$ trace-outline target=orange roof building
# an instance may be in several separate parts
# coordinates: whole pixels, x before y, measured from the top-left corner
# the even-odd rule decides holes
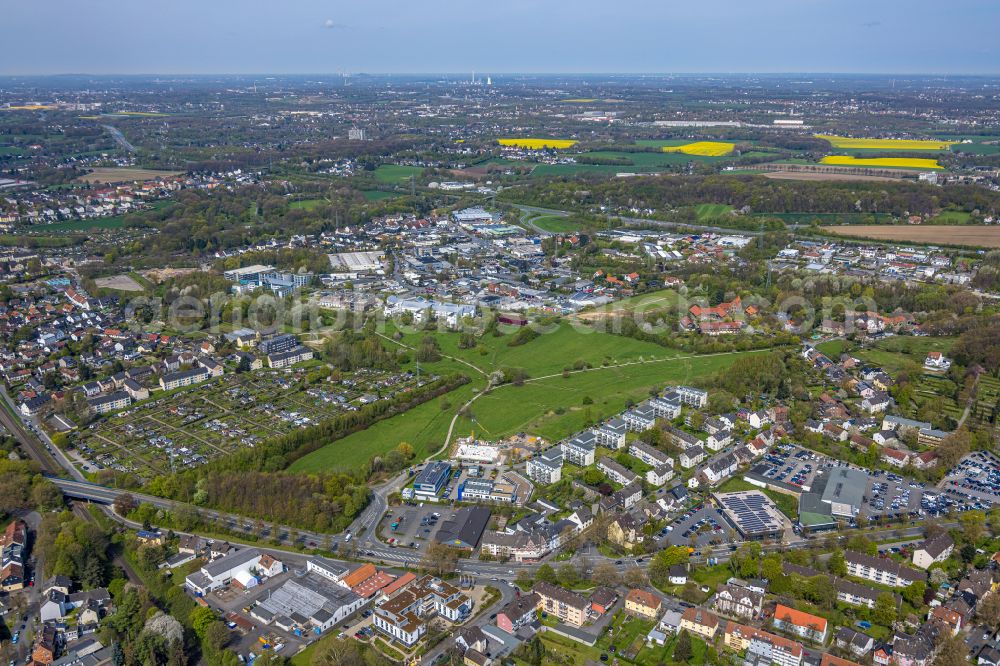
[[[362,583],[376,574],[377,570],[374,564],[366,563],[346,576],[342,580],[342,584],[352,589],[358,586]]]
[[[820,666],[862,666],[855,662],[835,656],[826,652],[821,659]]]
[[[416,580],[416,576],[411,572],[407,572],[382,588],[381,593],[385,598],[389,598],[397,592],[403,589],[411,583]]]
[[[807,613],[778,603],[775,609],[773,620],[775,627],[820,642],[824,640],[827,634],[828,624],[825,618]]]
[[[395,577],[383,571],[378,571],[376,574],[370,577],[360,584],[352,588],[352,592],[365,599],[372,597],[380,590],[384,588],[394,581]]]

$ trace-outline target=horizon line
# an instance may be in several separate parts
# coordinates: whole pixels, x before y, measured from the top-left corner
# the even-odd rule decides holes
[[[568,71],[530,71],[490,72],[484,70],[478,78],[506,76],[601,76],[663,77],[678,76],[870,76],[955,77],[1000,78],[1000,72],[926,72],[856,71],[709,71],[643,72],[613,71],[602,72]],[[323,76],[327,77],[388,76],[410,77],[417,76],[456,76],[469,77],[470,71],[416,71],[412,72],[394,71],[261,72],[140,72],[136,73],[110,72],[97,73],[91,72],[7,73],[0,72],[2,78],[108,77],[199,77],[256,76],[269,77],[292,76]]]

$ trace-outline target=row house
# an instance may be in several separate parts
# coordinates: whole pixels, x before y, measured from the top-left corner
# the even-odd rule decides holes
[[[608,457],[604,456],[597,462],[597,469],[603,473],[613,482],[623,485],[627,485],[637,481],[641,478],[635,473]]]
[[[927,574],[902,565],[888,558],[880,558],[849,550],[845,552],[848,574],[854,577],[861,578],[892,587],[906,587],[917,581],[926,581]]]

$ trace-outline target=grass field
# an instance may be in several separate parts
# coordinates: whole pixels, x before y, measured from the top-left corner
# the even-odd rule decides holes
[[[536,138],[502,138],[497,140],[499,145],[510,147],[518,147],[531,150],[552,149],[566,149],[576,145],[577,141],[568,139]]]
[[[843,166],[922,169],[942,169],[936,159],[924,158],[860,158],[848,155],[834,155],[821,158],[820,164]]]
[[[951,225],[946,227],[929,225],[847,225],[824,227],[824,231],[828,231],[838,235],[899,242],[910,242],[934,245],[949,245],[996,248],[1000,247],[1000,227],[994,226],[966,225],[959,226]]]
[[[732,153],[735,148],[735,144],[728,142],[702,141],[675,146],[664,146],[660,149],[664,152],[680,152],[685,154],[709,157],[720,157]]]
[[[99,167],[76,179],[79,182],[113,183],[152,180],[159,178],[175,176],[184,173],[179,171],[157,170],[134,168],[111,168]]]
[[[733,207],[726,204],[707,204],[699,204],[696,208],[696,213],[699,220],[720,217],[733,211]]]
[[[817,349],[832,360],[836,361],[844,351],[850,347],[850,343],[844,340],[832,340],[815,345]]]
[[[472,408],[473,420],[460,419],[457,429],[458,436],[472,433],[491,439],[503,437],[522,432],[536,434],[553,441],[569,436],[593,423],[622,411],[629,402],[638,402],[648,396],[651,388],[663,388],[666,384],[686,384],[698,379],[710,376],[727,367],[738,358],[738,354],[673,359],[622,366],[603,367],[570,375],[566,378],[559,376],[527,382],[522,386],[504,386],[477,400]],[[584,398],[590,398],[594,403],[584,405]]]
[[[321,204],[325,203],[325,199],[307,199],[303,200],[294,201],[289,204],[289,208],[294,209],[312,210]]]
[[[377,201],[400,196],[397,193],[378,190],[366,190],[361,193],[367,201]]]
[[[622,410],[628,400],[639,401],[648,395],[650,389],[668,384],[686,383],[722,370],[738,358],[739,354],[682,358],[678,352],[652,344],[599,332],[585,333],[564,323],[523,346],[508,347],[509,336],[482,338],[480,349],[458,349],[458,333],[434,333],[443,354],[465,361],[486,373],[505,367],[525,368],[530,378],[523,386],[504,385],[479,398],[471,407],[472,418],[458,418],[452,438],[474,433],[489,439],[527,431],[555,440],[583,429],[588,422],[608,417]],[[366,464],[372,455],[386,452],[404,441],[411,443],[420,459],[441,448],[452,419],[460,407],[486,385],[486,376],[456,361],[445,359],[435,364],[422,364],[423,371],[443,374],[461,370],[473,381],[447,395],[448,409],[442,409],[441,400],[435,400],[333,443],[298,460],[290,469],[301,472],[353,468]],[[590,364],[593,369],[562,376],[563,370],[578,360]],[[404,335],[399,343],[415,347],[427,333],[413,332]],[[591,404],[584,405],[584,398],[590,398]]]
[[[420,176],[423,171],[422,167],[388,164],[383,164],[374,171],[375,178],[380,182],[392,184],[400,184],[408,181],[411,176],[416,177]]]
[[[970,213],[962,210],[944,210],[932,219],[932,223],[937,224],[968,224],[970,220]]]
[[[977,142],[971,143],[960,143],[956,144],[951,147],[952,151],[956,153],[963,153],[977,155],[991,155],[1000,153],[1000,144]],[[988,137],[987,140],[992,141],[997,141],[997,137]]]
[[[888,139],[856,138],[817,134],[815,138],[827,140],[834,148],[841,149],[886,150],[911,151],[917,150],[936,151],[948,151],[955,142],[942,140],[918,140]]]
[[[104,218],[70,221],[38,225],[34,225],[28,228],[31,232],[53,232],[84,231],[94,229],[113,229],[122,227],[124,224],[124,217],[119,215]]]
[[[586,309],[576,314],[576,318],[586,320],[600,319],[625,313],[646,313],[676,306],[677,300],[677,293],[672,289],[664,289],[622,299],[603,306]]]
[[[573,216],[548,215],[544,215],[530,220],[530,222],[539,228],[552,233],[564,233],[579,231],[583,226]]]

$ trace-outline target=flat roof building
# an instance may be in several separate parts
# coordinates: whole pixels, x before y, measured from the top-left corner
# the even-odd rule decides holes
[[[845,467],[832,468],[826,480],[826,486],[821,495],[821,500],[831,506],[831,515],[841,517],[852,518],[856,517],[862,506],[868,483],[868,474],[863,471]]]
[[[457,510],[453,517],[443,522],[435,535],[435,540],[439,543],[458,548],[469,550],[476,548],[489,522],[491,511],[485,507],[468,507]]]

